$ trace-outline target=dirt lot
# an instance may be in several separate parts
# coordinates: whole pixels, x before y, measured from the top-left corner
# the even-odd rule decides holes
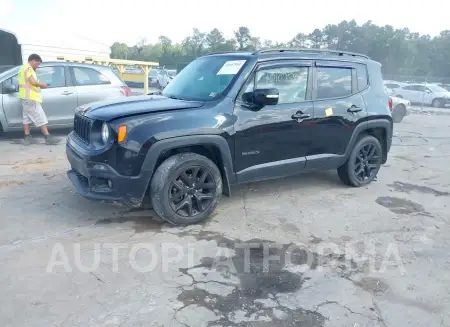
[[[135,327],[140,326],[246,326],[265,327],[276,326],[415,327],[450,326],[450,216],[448,206],[450,195],[450,116],[442,113],[412,114],[396,126],[394,143],[388,162],[381,170],[378,181],[365,188],[355,189],[343,186],[333,171],[253,184],[234,188],[232,198],[224,197],[213,218],[205,224],[183,228],[169,227],[153,219],[152,210],[129,210],[122,206],[89,201],[77,195],[66,177],[67,164],[63,144],[52,147],[39,144],[25,148],[12,138],[3,136],[0,142],[2,153],[0,161],[0,284],[0,319],[2,327],[103,326]]]

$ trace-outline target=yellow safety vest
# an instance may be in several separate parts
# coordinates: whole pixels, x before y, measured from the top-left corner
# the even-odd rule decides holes
[[[26,100],[32,100],[37,102],[42,103],[41,91],[40,87],[36,87],[30,84],[29,77],[33,76],[33,77],[37,82],[37,77],[35,72],[33,68],[26,62],[20,69],[18,74],[19,88],[19,98]]]

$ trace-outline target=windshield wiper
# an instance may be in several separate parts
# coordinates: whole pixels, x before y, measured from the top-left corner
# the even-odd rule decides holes
[[[166,97],[177,100],[184,100],[180,98],[172,95],[166,95]]]
[[[160,95],[163,93],[159,90],[157,91],[155,91],[147,93],[147,95]]]

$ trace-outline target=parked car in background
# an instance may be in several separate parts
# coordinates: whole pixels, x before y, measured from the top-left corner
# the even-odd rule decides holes
[[[156,87],[158,83],[158,76],[160,72],[160,70],[156,68],[152,68],[149,72],[148,81],[149,86],[154,87]]]
[[[159,89],[163,89],[170,83],[171,79],[169,75],[169,72],[165,69],[161,69],[158,74],[157,79],[158,79],[156,87]]]
[[[49,88],[41,90],[44,103],[43,107],[47,115],[50,127],[68,127],[73,126],[75,109],[81,105],[101,100],[131,96],[131,91],[115,72],[109,67],[85,64],[57,61],[43,63],[36,71],[39,80],[47,84]],[[0,74],[0,127],[2,131],[18,130],[23,128],[22,108],[18,92],[18,74],[20,67],[18,66]]]
[[[443,107],[447,104],[450,104],[450,92],[443,88],[437,85],[433,84],[410,84],[412,85],[407,85],[395,90],[394,94],[397,97],[405,99],[413,103],[422,103],[429,106],[436,107]]]
[[[166,87],[173,79],[177,74],[176,70],[167,70],[163,68],[154,68],[150,70],[149,75],[149,86],[159,88],[157,89],[162,89]]]
[[[177,75],[177,71],[175,70],[167,70],[169,75],[169,77],[171,80],[175,78],[174,77]]]
[[[450,91],[450,84],[439,84],[437,85],[443,88],[448,91]]]
[[[391,108],[392,108],[391,113],[394,123],[400,123],[403,119],[404,117],[408,115],[411,108],[411,104],[410,101],[400,98],[396,97],[391,94],[391,90],[390,90],[386,87],[385,86],[386,92],[389,95],[392,102]]]
[[[392,92],[393,92],[397,89],[402,87],[403,86],[407,85],[407,83],[398,82],[394,81],[384,81],[384,86]]]

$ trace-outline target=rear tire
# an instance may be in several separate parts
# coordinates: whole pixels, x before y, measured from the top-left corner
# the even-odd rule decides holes
[[[222,193],[222,181],[221,174],[217,166],[209,159],[201,155],[194,153],[182,153],[173,156],[165,160],[157,169],[150,183],[150,196],[153,208],[158,215],[164,220],[173,225],[188,225],[198,223],[208,218],[216,208],[220,200]]]
[[[398,104],[394,109],[392,112],[392,116],[394,123],[400,123],[406,115],[406,107],[402,104]]]
[[[433,99],[432,102],[432,107],[437,108],[441,108],[443,104],[442,100],[437,98],[435,99]]]
[[[381,166],[382,156],[382,148],[380,142],[374,137],[370,135],[363,135],[360,139],[354,146],[346,163],[338,168],[338,175],[344,184],[355,187],[360,187],[368,184],[374,180],[378,173]]]

